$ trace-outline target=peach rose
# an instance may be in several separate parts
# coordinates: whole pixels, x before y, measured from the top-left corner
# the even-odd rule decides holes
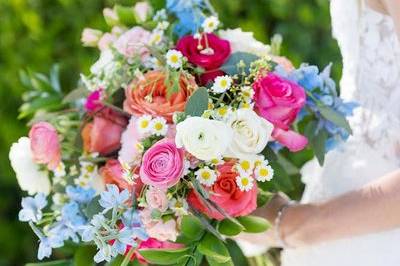
[[[112,110],[107,108],[106,108],[100,112],[96,113],[93,122],[86,124],[81,133],[83,141],[83,146],[85,151],[90,152],[97,152],[101,154],[108,154],[117,150],[120,148],[120,141],[122,133],[126,127],[127,121],[124,117]]]
[[[159,71],[151,71],[144,74],[144,78],[133,80],[126,90],[126,98],[124,102],[124,110],[131,114],[138,116],[145,114],[149,114],[153,116],[157,116],[164,117],[171,124],[174,112],[179,112],[184,111],[186,103],[189,97],[197,87],[197,86],[193,77],[189,75],[181,76],[179,84],[179,91],[171,95],[167,95],[167,88],[165,84],[166,74]]]

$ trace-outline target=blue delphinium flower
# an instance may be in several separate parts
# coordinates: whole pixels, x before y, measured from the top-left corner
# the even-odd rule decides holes
[[[43,215],[42,213],[42,209],[46,207],[47,203],[46,197],[43,193],[39,193],[34,197],[27,197],[23,198],[21,203],[22,207],[22,208],[19,213],[19,220],[24,222],[28,222],[31,221],[36,223],[40,221],[41,220]]]
[[[86,189],[79,186],[67,186],[66,189],[66,193],[70,200],[80,203],[87,203],[91,201],[94,197],[96,193],[96,192],[94,189],[90,188]]]
[[[178,35],[180,37],[187,34],[192,34],[198,31],[205,18],[203,10],[207,10],[207,6],[203,0],[167,0],[166,8],[169,12],[174,14],[177,18],[178,22],[175,27],[175,31]]]
[[[143,240],[147,240],[148,236],[145,230],[141,220],[139,214],[131,209],[129,209],[123,213],[121,220],[125,228],[129,228],[133,237],[136,238]]]
[[[40,240],[38,252],[38,259],[41,260],[50,257],[52,253],[52,249],[57,248],[64,246],[64,241],[62,235],[57,234],[53,234],[50,236],[46,237],[44,236],[40,237]]]
[[[101,193],[99,202],[101,206],[106,210],[103,211],[106,211],[110,209],[117,208],[124,204],[129,198],[130,194],[128,190],[123,190],[121,193],[116,185],[107,185],[107,190]]]
[[[86,220],[81,212],[80,207],[78,203],[74,201],[72,201],[64,205],[61,211],[62,216],[62,220],[71,225],[71,227],[81,226],[85,224]]]

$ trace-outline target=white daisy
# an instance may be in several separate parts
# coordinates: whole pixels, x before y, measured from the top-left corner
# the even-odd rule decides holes
[[[66,176],[65,166],[64,163],[60,162],[58,165],[53,171],[55,177],[62,177]]]
[[[222,106],[214,110],[213,117],[216,119],[226,119],[232,112],[232,108],[229,106]]]
[[[210,163],[210,164],[215,166],[223,164],[225,161],[221,158],[214,158],[209,161],[207,162]]]
[[[212,87],[213,88],[211,88],[214,93],[222,93],[226,91],[231,87],[232,83],[232,79],[230,76],[226,75],[224,76],[220,76],[216,78]]]
[[[202,184],[208,186],[212,186],[215,182],[217,178],[217,174],[216,171],[213,170],[208,167],[204,167],[195,172],[197,180]]]
[[[158,118],[154,118],[151,122],[151,130],[152,134],[159,136],[164,136],[167,134],[168,128],[167,122],[164,118],[160,117],[156,117]]]
[[[189,207],[187,202],[185,199],[181,198],[175,199],[177,198],[171,198],[169,202],[169,208],[174,211],[177,216],[183,216],[188,214],[188,209]]]
[[[157,45],[161,43],[163,37],[163,33],[164,32],[156,30],[158,31],[153,31],[152,35],[150,37],[150,45]]]
[[[182,66],[182,62],[183,54],[179,51],[172,49],[173,50],[169,50],[165,56],[166,60],[168,65],[173,68],[176,69],[180,68]]]
[[[248,86],[245,86],[241,88],[241,93],[240,93],[244,100],[246,100],[246,102],[251,100],[254,96],[255,92],[252,87]]]
[[[254,167],[254,162],[252,160],[248,159],[242,159],[236,164],[236,168],[239,173],[251,173],[253,171]]]
[[[150,115],[144,115],[140,117],[139,117],[136,122],[137,126],[137,129],[140,134],[144,135],[150,132],[151,128],[151,124],[152,118]]]
[[[250,191],[253,187],[254,183],[254,179],[249,175],[240,175],[236,177],[236,183],[240,190],[243,191]]]
[[[262,182],[269,181],[273,178],[274,172],[273,168],[270,165],[263,163],[256,167],[254,173],[256,180]]]
[[[211,33],[216,30],[220,22],[219,21],[217,17],[213,16],[206,18],[202,24],[202,27],[206,33]]]

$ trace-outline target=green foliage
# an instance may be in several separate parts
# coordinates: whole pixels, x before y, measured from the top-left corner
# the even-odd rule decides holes
[[[188,255],[190,251],[190,248],[186,247],[188,248],[174,249],[142,249],[139,251],[141,255],[145,258],[150,262],[157,265],[175,265],[180,262],[179,261],[184,259],[184,257]]]
[[[191,116],[201,116],[208,108],[208,96],[209,98],[208,92],[206,88],[198,88],[191,96],[188,101],[186,105],[185,110],[186,115]]]
[[[257,216],[248,215],[248,216],[239,217],[237,218],[244,228],[244,232],[251,233],[259,233],[263,232],[267,230],[271,227],[271,225],[267,220]]]
[[[60,81],[62,94],[66,94],[76,87],[80,72],[88,73],[89,67],[98,57],[96,49],[82,47],[79,40],[82,29],[88,27],[106,30],[107,26],[102,16],[102,9],[113,4],[130,5],[135,1],[129,0],[0,0],[0,34],[1,38],[0,45],[0,133],[0,218],[0,265],[23,265],[27,262],[36,260],[37,240],[27,225],[19,223],[16,219],[20,206],[21,193],[9,164],[8,153],[10,144],[28,132],[24,125],[27,121],[17,120],[18,110],[22,103],[21,96],[26,90],[19,79],[19,70],[29,69],[42,73],[48,73],[54,63],[60,63]],[[267,43],[274,33],[281,33],[283,37],[281,53],[288,56],[297,65],[302,61],[323,66],[330,62],[334,63],[333,75],[337,81],[340,75],[341,61],[336,42],[331,38],[329,15],[329,2],[325,0],[252,0],[250,5],[248,0],[237,0],[225,1],[211,0],[217,11],[224,27],[234,28],[240,26],[246,31],[254,31],[256,39]],[[285,186],[286,190],[292,197],[297,198],[301,195],[302,187],[298,173],[281,174],[278,170],[277,182],[265,185]],[[298,168],[313,155],[307,150],[290,156],[290,162]],[[62,260],[66,258],[65,252],[55,251],[52,258]],[[164,5],[162,0],[151,0],[158,8]],[[68,254],[72,256],[74,247]],[[290,185],[285,184],[290,180]]]
[[[248,74],[250,73],[249,69],[252,62],[256,61],[259,57],[256,56],[256,55],[244,52],[236,52],[232,54],[231,54],[227,61],[221,68],[223,71],[230,75],[241,74],[243,73]]]

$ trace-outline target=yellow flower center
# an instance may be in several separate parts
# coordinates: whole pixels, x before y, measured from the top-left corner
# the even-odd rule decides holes
[[[218,164],[219,160],[215,158],[216,159],[212,159],[211,162],[213,164]]]
[[[159,131],[163,129],[163,124],[158,122],[158,123],[155,124],[154,127],[157,131]]]
[[[247,186],[249,183],[249,179],[247,178],[243,178],[242,177],[241,182],[243,186]]]
[[[250,162],[248,161],[242,161],[240,164],[242,168],[242,169],[246,171],[250,169]]]
[[[225,107],[221,108],[218,109],[218,114],[221,116],[225,116],[227,113],[228,109]]]
[[[262,177],[268,176],[269,172],[268,169],[264,168],[260,169],[259,172],[260,176],[264,176]]]
[[[142,120],[140,124],[140,127],[143,128],[147,128],[149,124],[149,121],[147,120]]]
[[[211,174],[209,172],[205,171],[203,172],[202,172],[201,176],[204,180],[208,180],[211,176]]]
[[[88,172],[93,172],[94,170],[94,166],[92,165],[88,165],[87,164],[86,169]]]
[[[172,56],[171,54],[170,61],[174,63],[178,63],[179,59],[179,57],[177,55],[173,54]]]
[[[228,83],[226,79],[222,79],[220,82],[220,86],[223,87],[227,87]]]
[[[214,22],[210,21],[212,22],[209,22],[208,27],[212,28],[213,26],[214,28]]]

